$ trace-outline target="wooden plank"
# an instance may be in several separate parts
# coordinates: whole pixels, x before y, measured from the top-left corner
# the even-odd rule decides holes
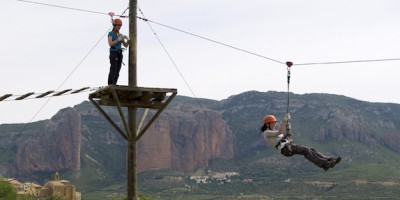
[[[35,97],[36,98],[42,98],[54,92],[53,89],[52,91],[48,91],[42,94]]]
[[[114,91],[118,98],[120,102],[120,106],[125,107],[140,107],[145,108],[160,109],[163,105],[163,101],[168,93],[172,93],[172,95],[177,95],[177,89],[147,88],[134,87],[122,86],[107,86],[107,87],[100,89],[93,93],[89,94],[89,97],[98,100],[99,105],[108,106],[118,106],[118,104],[113,97],[112,92]]]
[[[72,90],[73,89],[68,89],[61,91],[53,95],[54,96],[59,96],[63,94]]]
[[[8,94],[4,95],[0,97],[0,101],[4,101],[3,100],[8,98],[9,97],[13,95],[11,94]]]
[[[149,100],[156,99],[160,100],[165,98],[167,92],[168,93],[177,93],[177,89],[171,89],[149,88],[145,88],[147,89],[141,88],[126,87],[116,86],[112,86],[114,87],[116,93],[120,99],[126,99],[133,100],[131,99],[140,100]],[[111,92],[110,87],[107,87],[90,94],[89,96],[93,98],[103,98],[109,96],[110,96]]]
[[[26,98],[34,94],[34,92],[30,92],[30,93],[25,94],[15,99],[16,100],[21,100]]]
[[[73,94],[78,93],[90,88],[91,87],[83,87],[83,88],[76,90],[70,93]]]
[[[132,101],[121,101],[120,104],[121,107],[136,107],[145,108],[158,109],[162,108],[163,104],[164,103],[158,102],[150,102]],[[105,100],[101,99],[103,100],[97,100],[97,103],[102,106],[117,106],[117,102],[113,100]]]
[[[112,86],[107,86],[98,90],[91,94],[101,93],[105,92],[106,93],[110,93],[112,88],[114,90],[118,93],[119,92],[153,92],[172,93],[177,93],[177,89],[159,88],[150,88],[138,87],[120,86],[116,86],[110,85]]]

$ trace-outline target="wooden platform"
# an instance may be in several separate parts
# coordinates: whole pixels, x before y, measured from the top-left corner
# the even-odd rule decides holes
[[[177,89],[156,88],[134,87],[129,86],[109,85],[94,92],[89,95],[89,99],[95,100],[99,105],[104,106],[112,106],[131,107],[135,107],[155,109],[161,109],[165,101],[167,95],[170,96],[175,96],[177,93]]]
[[[128,86],[110,85],[89,94],[89,99],[125,140],[133,137],[135,141],[139,140],[145,132],[161,113],[177,94],[177,89],[153,88],[149,88]],[[129,119],[125,115],[122,107],[144,108],[139,124],[136,128],[136,130],[130,130],[129,125]],[[123,131],[105,111],[101,106],[116,106],[126,131]],[[155,109],[156,111],[144,127],[142,126],[144,122],[149,109]]]

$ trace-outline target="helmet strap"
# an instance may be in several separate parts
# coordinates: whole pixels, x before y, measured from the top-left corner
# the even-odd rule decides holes
[[[267,126],[266,124],[268,130],[273,130],[270,125],[270,124],[269,122]]]

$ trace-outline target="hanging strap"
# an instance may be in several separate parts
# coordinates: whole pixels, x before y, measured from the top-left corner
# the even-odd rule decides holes
[[[291,62],[286,62],[287,68],[287,110],[286,114],[289,114],[290,98],[290,78],[291,72],[290,73],[291,66],[294,64]],[[290,133],[290,128],[289,128],[290,126],[289,119],[286,124],[286,134],[284,138],[287,139],[285,138],[290,138],[291,134]]]

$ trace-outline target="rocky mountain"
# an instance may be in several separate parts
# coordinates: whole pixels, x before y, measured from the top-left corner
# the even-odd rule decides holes
[[[25,129],[26,125],[20,132],[12,131],[2,131],[0,134],[3,142],[11,139],[7,146],[2,146],[4,154],[6,152],[13,155],[4,165],[2,165],[0,173],[4,176],[22,176],[33,173],[40,172],[45,172],[58,171],[68,169],[73,171],[75,177],[79,175],[80,165],[81,130],[81,122],[79,113],[74,108],[66,108],[61,110],[51,119],[40,122],[40,129]]]
[[[99,176],[106,176],[104,171],[109,171],[109,167],[115,169],[115,163],[121,163],[116,168],[123,172],[126,164],[123,165],[126,148],[126,143],[116,132],[93,105],[87,101],[73,108],[66,108],[60,111],[51,119],[40,122],[35,129],[26,129],[27,125],[19,133],[16,129],[11,131],[1,130],[0,136],[4,141],[10,136],[14,136],[13,142],[8,141],[8,147],[4,146],[2,152],[9,152],[14,155],[1,164],[0,172],[3,176],[14,177],[23,177],[35,173],[51,173],[55,171],[71,170],[74,178],[79,178],[81,170],[81,161],[96,163],[96,168]],[[138,144],[138,172],[154,169],[166,169],[187,172],[191,172],[199,168],[204,168],[208,166],[208,161],[215,158],[228,159],[233,158],[233,134],[219,112],[208,109],[200,110],[197,106],[182,104],[175,104],[162,114],[141,139]],[[122,127],[122,123],[118,119],[118,112],[112,108],[105,108],[110,114]]]
[[[198,169],[215,169],[238,170],[247,175],[260,178],[265,174],[270,175],[265,179],[286,177],[288,173],[302,174],[298,178],[311,179],[308,169],[319,170],[301,158],[283,159],[276,153],[274,148],[268,147],[261,137],[259,129],[264,115],[273,114],[282,119],[288,109],[287,92],[266,92],[250,91],[218,101],[177,96],[141,139],[138,144],[138,173],[159,170],[167,170],[191,173]],[[74,178],[78,186],[85,187],[90,186],[100,188],[119,180],[126,180],[126,143],[90,102],[86,101],[71,108],[63,109],[51,119],[30,124],[0,124],[0,172],[1,176],[30,177],[39,174],[63,170],[69,177]],[[400,105],[387,103],[374,103],[362,101],[338,95],[324,94],[308,94],[300,95],[291,93],[289,108],[291,114],[292,136],[296,143],[311,146],[331,155],[341,155],[343,159],[343,172],[357,181],[367,173],[379,173],[377,166],[384,165],[388,174],[395,174],[397,168],[394,164],[400,162]],[[115,108],[107,107],[105,111],[123,127]],[[284,166],[309,166],[290,168]],[[276,166],[279,170],[271,171]],[[379,179],[384,179],[380,173]]]
[[[186,172],[192,172],[197,169],[208,167],[208,161],[215,158],[228,159],[233,158],[233,135],[226,122],[222,119],[222,115],[218,112],[210,110],[204,110],[202,111],[195,107],[183,105],[171,106],[170,110],[160,117],[154,125],[148,131],[139,142],[138,171],[142,172],[149,169],[169,169]]]
[[[400,125],[400,105],[387,103],[373,103],[361,101],[343,96],[327,94],[309,94],[301,95],[291,94],[289,106],[289,111],[292,117],[293,137],[297,139],[304,140],[314,143],[332,141],[339,141],[347,140],[359,142],[368,146],[381,145],[395,152],[400,153],[400,145],[399,141],[400,133],[398,129]],[[287,94],[278,92],[269,92],[265,93],[253,91],[249,91],[229,98],[220,102],[216,109],[222,112],[225,120],[227,120],[229,125],[232,130],[240,130],[234,133],[239,139],[242,134],[246,135],[254,133],[256,128],[261,126],[261,119],[267,114],[273,114],[282,119],[286,112],[287,108]]]

